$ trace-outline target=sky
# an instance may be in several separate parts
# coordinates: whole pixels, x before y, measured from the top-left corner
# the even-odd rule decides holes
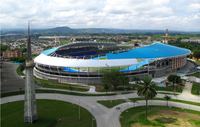
[[[0,24],[1,28],[25,28],[27,25],[27,21],[30,20],[32,27],[37,28],[50,28],[62,26],[67,26],[73,28],[109,28],[132,29],[158,29],[162,30],[167,28],[170,30],[193,31],[200,31],[200,0],[1,0],[0,9]]]

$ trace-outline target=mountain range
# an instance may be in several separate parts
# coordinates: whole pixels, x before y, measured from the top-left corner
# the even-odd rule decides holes
[[[65,27],[59,27],[44,29],[33,29],[31,30],[32,34],[47,35],[70,35],[87,34],[160,34],[158,33],[162,34],[166,31],[164,30],[147,30],[129,29],[122,29],[104,28],[76,28],[76,29],[64,26]],[[22,35],[27,33],[27,30],[25,29],[5,29],[1,31],[1,36],[8,35]],[[172,34],[179,34],[190,33],[194,33],[199,34],[200,32],[192,32],[174,31],[169,31],[171,35]]]

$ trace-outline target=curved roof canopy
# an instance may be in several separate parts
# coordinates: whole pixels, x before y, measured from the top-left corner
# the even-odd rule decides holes
[[[41,54],[35,58],[34,61],[35,63],[47,65],[52,66],[69,67],[112,67],[125,66],[129,66],[134,64],[138,64],[137,59],[123,59],[107,60],[102,60],[86,59],[76,59],[64,58],[48,56],[44,54]]]

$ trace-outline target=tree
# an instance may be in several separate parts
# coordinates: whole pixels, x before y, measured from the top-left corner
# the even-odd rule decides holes
[[[20,47],[20,51],[23,53],[26,53],[27,52],[27,48],[26,47],[22,47],[21,49]]]
[[[169,75],[168,78],[167,78],[170,83],[171,81],[173,85],[173,89],[175,93],[175,84],[177,84],[181,83],[181,79],[180,76],[174,75]]]
[[[119,82],[123,87],[125,91],[126,86],[129,85],[129,78],[121,74],[119,77]]]
[[[2,52],[7,50],[8,48],[9,50],[9,46],[2,44],[0,44],[0,51]]]
[[[23,63],[25,62],[25,57],[14,57],[9,59],[12,61]]]
[[[167,102],[167,108],[168,106],[168,101],[172,98],[170,96],[166,95],[165,94],[164,98]]]
[[[126,77],[123,75],[124,74],[116,70],[112,70],[114,71],[106,72],[103,73],[102,82],[104,84],[104,88],[107,90],[116,90],[118,86],[122,85],[124,86],[128,84],[129,82],[128,77]]]
[[[157,94],[155,87],[154,89],[154,84],[152,83],[152,79],[149,77],[144,77],[142,81],[142,83],[140,83],[137,91],[138,96],[143,96],[146,102],[146,120],[147,118],[147,112],[148,108],[147,110],[148,106],[148,100],[154,98]]]
[[[132,76],[132,81],[135,81],[137,85],[140,81],[140,78],[137,76]]]
[[[193,53],[193,57],[198,58],[196,59],[200,59],[200,51],[194,51]]]
[[[106,90],[106,95],[107,93],[110,89],[111,89],[109,84],[107,83],[102,84],[104,85],[104,89]]]

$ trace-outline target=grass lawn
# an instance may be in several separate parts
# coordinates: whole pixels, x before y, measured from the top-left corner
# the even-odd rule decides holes
[[[18,65],[18,66],[16,70],[17,74],[20,76],[24,76],[24,73],[23,72],[24,68],[22,64]]]
[[[62,45],[70,43],[70,40],[65,39],[65,41],[63,38],[61,41],[60,39],[60,43],[59,41],[60,45]]]
[[[174,95],[179,95],[180,93],[169,92],[165,91],[159,91],[156,93],[161,94]]]
[[[104,100],[96,101],[99,103],[103,105],[108,108],[111,108],[115,106],[123,103],[127,101],[123,99],[117,99],[115,100]]]
[[[44,80],[36,78],[34,78],[34,82],[35,81],[37,85],[48,88],[64,89],[68,90],[79,91],[88,91],[89,89],[89,87],[82,86],[78,85],[66,84],[59,83],[54,81]]]
[[[42,79],[34,78],[34,82],[35,81],[37,85],[48,88],[63,89],[77,91],[88,91],[89,89],[89,87],[82,86],[78,85],[70,84],[62,83],[64,84],[60,83],[59,83],[55,81],[44,80]],[[24,76],[23,71],[24,69],[22,65],[19,65],[16,70],[17,74],[21,76],[21,75]]]
[[[193,83],[191,93],[195,95],[200,95],[200,83]]]
[[[120,104],[127,102],[126,100],[122,99],[117,99],[115,100],[102,100],[96,101],[99,103],[105,106],[105,107],[112,108]],[[176,102],[188,104],[200,106],[200,103],[188,101],[174,99],[170,99],[169,101],[174,102]],[[142,98],[129,98],[130,102],[135,102],[141,100],[145,100]],[[166,100],[163,98],[155,98],[152,100]]]
[[[200,65],[200,60],[196,60],[195,63],[198,63],[196,64]]]
[[[189,110],[171,107],[171,108],[166,107],[162,106],[150,106],[148,112],[148,118],[146,121],[145,116],[145,107],[137,107],[129,109],[123,112],[122,113],[120,117],[121,126],[124,127],[134,127],[132,126],[139,127],[155,127],[153,126],[160,127],[172,127],[170,126],[176,127],[180,127],[184,126],[191,127],[199,127],[200,125],[200,120],[199,122],[200,116],[200,112]]]
[[[107,96],[116,95],[116,93],[102,94],[98,94],[84,93],[80,93],[69,91],[65,91],[51,90],[38,89],[37,88],[36,93],[51,93],[64,94],[68,95],[83,96]],[[21,91],[17,91],[13,92],[2,93],[0,94],[2,98],[3,97],[12,96],[16,95],[20,95],[24,94],[24,92],[22,89]]]
[[[198,78],[200,78],[200,72],[196,72],[196,73],[190,75],[190,76],[194,76]]]
[[[78,116],[78,106],[73,104],[60,101],[46,100],[37,100],[38,114],[38,120],[33,124],[25,124],[23,121],[23,112],[24,114],[23,108],[24,103],[23,101],[13,102],[1,105],[1,127],[50,127],[90,127],[92,124],[92,115],[86,110],[82,108],[81,107],[80,113],[81,111],[81,118],[79,121]],[[94,120],[94,127],[96,126],[96,122]]]
[[[155,86],[155,89],[158,91],[165,91],[178,92],[182,93],[183,87],[184,86],[178,85],[175,86],[175,91],[173,90],[173,86],[169,86],[163,87]]]
[[[199,106],[200,106],[200,102],[198,103],[199,102],[194,102],[182,100],[172,99],[168,101],[177,102],[188,104]],[[163,100],[164,100],[164,99],[163,98]]]

